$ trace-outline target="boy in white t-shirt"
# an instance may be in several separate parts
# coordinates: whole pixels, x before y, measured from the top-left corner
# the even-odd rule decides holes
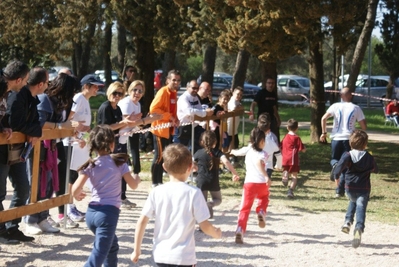
[[[190,174],[192,166],[192,158],[188,148],[181,144],[172,144],[167,146],[163,154],[163,167],[168,173],[170,178],[170,182],[158,186],[152,189],[147,199],[142,211],[136,227],[134,249],[130,259],[137,264],[141,251],[141,246],[146,226],[150,218],[155,218],[154,227],[153,256],[157,266],[166,266],[169,264],[177,266],[196,265],[195,244],[194,235],[196,220],[203,232],[215,238],[221,238],[222,233],[220,229],[213,226],[208,220],[210,216],[208,208],[202,193],[198,188],[188,185],[185,182]]]

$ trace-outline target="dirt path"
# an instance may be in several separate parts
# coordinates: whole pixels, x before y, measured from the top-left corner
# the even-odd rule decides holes
[[[195,234],[197,252],[198,266],[302,266],[380,266],[397,266],[399,257],[399,233],[397,225],[388,225],[368,220],[361,245],[357,250],[351,247],[351,236],[340,232],[340,227],[343,221],[344,213],[330,212],[314,213],[290,209],[285,206],[275,206],[271,200],[267,216],[267,225],[265,229],[258,228],[255,213],[251,214],[248,224],[247,232],[244,237],[244,245],[238,245],[234,243],[234,234],[240,198],[225,198],[221,206],[215,208],[215,219],[210,221],[222,229],[224,237],[220,240],[211,239],[197,230]],[[17,245],[8,245],[0,244],[0,266],[72,266],[82,266],[90,253],[93,236],[84,223],[79,228],[64,230],[59,234],[38,236],[34,242]],[[153,224],[150,223],[146,233],[142,250],[143,254],[139,264],[135,265],[130,262],[129,258],[132,251],[133,235],[136,222],[147,195],[148,183],[142,183],[137,191],[129,191],[127,196],[138,204],[138,208],[131,210],[123,210],[120,216],[117,234],[120,246],[118,266],[154,266],[151,254],[152,247],[151,243]],[[79,209],[85,210],[87,203],[77,203]],[[53,208],[52,213],[57,211]]]

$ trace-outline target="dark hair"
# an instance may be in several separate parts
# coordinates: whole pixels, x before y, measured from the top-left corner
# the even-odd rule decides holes
[[[123,79],[127,78],[126,77],[126,71],[131,68],[135,71],[133,72],[137,72],[137,70],[134,66],[130,65],[126,65],[123,70]],[[127,85],[127,89],[129,86],[130,85]]]
[[[47,70],[42,67],[38,66],[39,67],[34,67],[34,68],[30,70],[29,77],[26,83],[32,86],[37,85],[42,82],[44,83],[48,81],[47,79],[48,77]]]
[[[292,118],[288,120],[287,125],[288,130],[292,131],[296,131],[298,128],[298,122],[294,119]]]
[[[73,97],[75,92],[80,90],[80,83],[76,78],[71,76],[64,73],[60,73],[51,83],[49,87],[45,91],[51,100],[55,104],[54,108],[57,113],[61,112],[63,110],[67,109],[71,106]]]
[[[90,156],[94,151],[99,152],[108,152],[114,161],[117,166],[119,166],[127,162],[129,156],[125,153],[111,154],[112,153],[111,149],[111,145],[115,143],[115,136],[113,130],[107,125],[96,125],[91,131],[89,137],[88,145],[90,149]],[[91,158],[77,170],[79,171],[85,169],[90,166],[95,166],[95,161]]]
[[[262,140],[264,141],[265,139],[265,135],[264,131],[263,131],[257,127],[256,127],[251,131],[250,136],[250,141],[252,144],[252,148],[257,151],[259,151],[259,152],[263,150],[259,145]]]
[[[171,144],[166,147],[162,154],[163,159],[163,163],[168,172],[173,175],[174,174],[184,174],[190,166],[192,163],[192,156],[190,152],[187,148],[187,147],[179,143],[175,143],[177,144]]]
[[[257,127],[261,129],[261,130],[265,132],[269,130],[270,128],[271,122],[269,113],[265,112],[261,114],[260,114],[258,118],[257,125]]]
[[[8,91],[8,87],[7,82],[3,76],[1,71],[0,69],[1,74],[0,72],[0,100],[4,98],[4,96],[5,98]]]
[[[173,69],[169,71],[167,77],[167,79],[170,79],[172,74],[181,76],[180,71],[175,69]]]
[[[362,130],[355,130],[351,135],[349,141],[350,145],[352,149],[363,150],[366,148],[368,141],[368,136],[366,132]]]
[[[20,78],[22,79],[25,78],[28,73],[29,73],[30,69],[26,64],[21,61],[17,60],[15,60],[10,62],[9,62],[7,66],[5,68],[3,72],[3,75],[6,80],[16,80]]]
[[[211,157],[211,159],[209,163],[209,170],[211,170],[213,168],[214,164],[214,159],[212,151],[214,147],[217,142],[216,135],[213,131],[207,130],[201,134],[200,141],[201,146],[205,149],[206,153]]]
[[[232,92],[236,91],[240,91],[243,92],[244,91],[242,87],[240,86],[236,86],[232,91]]]

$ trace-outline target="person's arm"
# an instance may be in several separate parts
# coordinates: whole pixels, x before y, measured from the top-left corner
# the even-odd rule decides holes
[[[351,161],[351,157],[349,153],[350,152],[345,152],[341,157],[337,164],[333,169],[333,176],[335,179],[335,180],[339,179],[339,178],[341,174],[348,166]]]
[[[141,215],[137,223],[135,233],[134,249],[131,255],[131,260],[133,263],[137,263],[141,254],[141,248],[142,242],[144,235],[146,226],[147,226],[149,219],[147,216]]]
[[[71,192],[73,196],[76,200],[80,201],[85,198],[86,194],[83,190],[83,186],[84,186],[88,178],[88,175],[84,174],[80,174],[78,178],[73,185],[72,188]]]
[[[228,159],[224,154],[221,158],[222,163],[223,163],[226,167],[233,175],[233,176],[232,180],[235,181],[239,181],[240,178],[234,167],[232,165]]]
[[[253,101],[250,106],[250,113],[251,113],[249,117],[249,120],[252,121],[253,121],[255,116],[254,115],[255,110],[254,110],[257,105],[257,102]]]
[[[222,235],[221,229],[213,226],[208,220],[206,220],[200,223],[199,224],[200,229],[206,234],[214,238],[220,239]]]
[[[230,153],[231,154],[235,156],[245,156],[250,149],[251,144],[250,146],[250,144],[246,146],[239,149],[232,149]]]
[[[281,123],[281,121],[277,106],[276,104],[273,108],[274,110],[274,115],[277,121],[277,126],[280,127]]]
[[[321,133],[320,140],[322,142],[326,142],[327,136],[327,120],[330,116],[331,118],[331,114],[327,113],[325,113],[322,118],[321,121],[322,135]]]
[[[153,114],[151,113],[161,114],[162,116],[162,121],[165,122],[170,122],[172,119],[172,114],[168,111],[165,110],[164,104],[167,98],[169,101],[169,98],[166,93],[165,95],[163,89],[160,90],[155,96],[150,106],[150,113]]]
[[[133,177],[130,172],[128,172],[123,175],[123,177],[124,179],[131,189],[135,189],[137,188],[139,183],[140,183],[140,177],[139,179],[136,175],[136,178]]]
[[[359,124],[361,128],[361,129],[365,131],[367,128],[367,124],[365,119],[360,121],[359,120]]]

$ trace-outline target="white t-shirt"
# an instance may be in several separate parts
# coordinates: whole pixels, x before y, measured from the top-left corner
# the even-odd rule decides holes
[[[251,147],[248,152],[247,152],[245,157],[246,173],[245,179],[244,183],[266,183],[266,179],[258,169],[256,163],[260,161],[260,160],[264,163],[262,163],[264,170],[265,168],[268,157],[267,153],[263,150],[259,152],[255,150]]]
[[[334,119],[332,132],[330,138],[334,140],[349,140],[350,135],[355,129],[356,121],[361,121],[365,119],[365,117],[360,107],[350,102],[338,102],[340,103],[335,103],[328,108],[327,113],[333,116]]]
[[[141,105],[138,101],[136,105],[131,99],[130,96],[126,96],[126,97],[119,101],[118,106],[120,107],[123,116],[141,113]],[[128,143],[127,142],[128,136],[122,134],[130,131],[135,127],[126,127],[121,129],[120,129],[119,133],[120,135],[119,139],[119,143],[124,144]]]
[[[186,91],[179,98],[177,102],[177,116],[181,124],[182,123],[187,123],[192,122],[192,115],[196,115],[200,117],[205,117],[206,115],[206,111],[202,106],[199,100],[198,96],[193,96]]]
[[[265,145],[263,150],[268,154],[266,155],[272,155],[276,152],[280,151],[280,147],[279,149],[277,138],[275,134],[270,131],[266,134],[265,141]],[[271,156],[269,156],[266,163],[266,169],[273,169],[273,157]]]
[[[195,244],[194,234],[196,222],[200,223],[208,219],[210,216],[208,208],[202,193],[198,188],[189,185],[183,182],[169,182],[162,185],[155,187],[150,193],[143,208],[141,214],[150,218],[155,218],[154,228],[153,253],[154,259],[156,263],[160,263],[178,265],[196,265]]]
[[[234,134],[238,134],[238,130],[240,119],[239,115],[235,117],[229,117],[227,120],[227,132],[229,136],[232,136],[234,131]],[[227,105],[228,109],[228,111],[234,111],[237,107],[241,105],[240,102],[232,98],[231,98]],[[235,121],[234,129],[233,127],[233,118]]]

